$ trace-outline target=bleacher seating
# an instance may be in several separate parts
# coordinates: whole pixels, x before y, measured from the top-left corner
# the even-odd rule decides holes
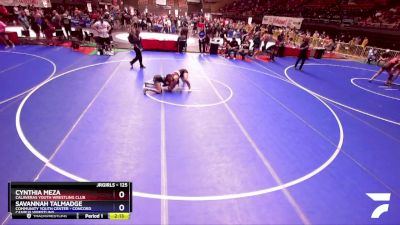
[[[273,0],[269,1],[253,0],[246,0],[244,1],[235,1],[222,7],[220,11],[226,17],[234,19],[244,19],[251,16],[256,20],[261,20],[262,16],[267,15],[271,15],[297,17],[301,17],[311,19],[321,19],[333,23],[343,23],[346,25],[373,26],[379,26],[381,28],[388,28],[397,29],[400,25],[400,1],[393,1],[395,5],[390,5],[388,0],[372,0],[368,1],[360,0]],[[376,16],[379,11],[383,15]]]

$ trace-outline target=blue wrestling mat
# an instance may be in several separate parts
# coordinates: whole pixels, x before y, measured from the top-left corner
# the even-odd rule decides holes
[[[11,220],[7,212],[7,182],[12,181],[131,181],[133,185],[133,211],[129,220],[112,222],[112,224],[400,224],[400,88],[398,84],[391,87],[383,86],[386,73],[370,84],[368,80],[379,67],[350,61],[308,59],[302,71],[294,70],[295,58],[278,58],[276,62],[266,63],[259,61],[246,62],[208,55],[150,52],[143,53],[145,69],[141,70],[136,64],[131,71],[129,62],[135,53],[123,52],[111,57],[85,55],[60,47],[20,46],[10,51],[0,51],[0,171],[0,216],[2,224],[111,224],[109,220],[50,220]],[[142,89],[144,81],[151,80],[154,74],[164,75],[182,68],[188,68],[192,90],[182,87],[171,93],[144,95]],[[373,201],[366,193],[390,193],[390,202]],[[388,210],[378,218],[371,218],[373,211],[382,204],[388,204]]]

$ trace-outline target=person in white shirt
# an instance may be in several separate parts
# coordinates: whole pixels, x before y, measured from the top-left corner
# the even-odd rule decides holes
[[[377,61],[377,50],[376,50],[373,48],[372,48],[368,51],[367,62],[369,65],[371,62],[372,61]]]
[[[171,30],[172,23],[170,19],[168,18],[166,21],[167,29],[167,33],[171,33],[172,29]]]
[[[99,47],[98,52],[99,50],[100,55],[103,55],[103,50],[110,51],[110,47],[111,43],[110,40],[109,31],[111,30],[111,26],[108,22],[103,19],[105,18],[101,18],[100,20],[94,23],[92,27],[98,34],[97,42],[98,42]]]

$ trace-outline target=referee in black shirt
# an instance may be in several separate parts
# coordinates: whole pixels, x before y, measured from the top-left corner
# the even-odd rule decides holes
[[[306,59],[307,59],[307,55],[309,46],[309,41],[308,39],[304,39],[302,44],[300,46],[300,52],[297,60],[295,65],[295,69],[297,69],[297,66],[301,59],[301,64],[299,68],[301,71],[302,69],[302,68]]]
[[[140,31],[137,29],[133,29],[130,33],[128,37],[129,42],[133,45],[136,56],[130,61],[131,69],[133,68],[133,64],[138,60],[139,60],[140,66],[140,68],[145,68],[145,67],[142,62],[142,54],[140,48],[139,48],[141,40],[140,39],[140,35],[139,37]]]

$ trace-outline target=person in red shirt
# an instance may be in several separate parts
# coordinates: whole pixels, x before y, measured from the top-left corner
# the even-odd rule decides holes
[[[5,43],[6,47],[5,47],[6,49],[12,47],[10,48],[14,48],[15,47],[14,43],[10,40],[9,39],[7,34],[6,33],[6,24],[4,23],[0,20],[0,42],[1,42]]]
[[[95,21],[97,21],[99,18],[99,13],[96,11],[94,11],[91,15],[91,19]]]
[[[200,19],[200,20],[197,25],[198,26],[198,30],[205,30],[205,24],[203,20],[204,19]]]

